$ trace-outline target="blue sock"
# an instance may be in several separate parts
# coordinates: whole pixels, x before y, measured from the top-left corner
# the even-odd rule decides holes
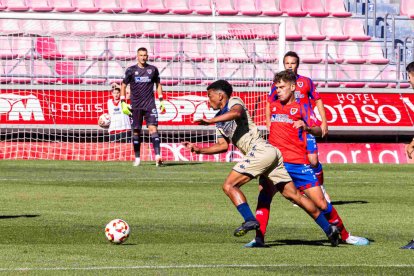
[[[237,209],[244,219],[245,221],[249,221],[256,220],[247,202],[245,203],[243,203],[237,206]]]
[[[329,223],[322,213],[322,211],[319,216],[315,219],[315,221],[322,229],[325,233],[326,235],[330,235],[331,233],[330,225]]]
[[[331,213],[332,211],[332,204],[330,203],[328,203],[327,208],[326,210],[321,210],[321,213],[323,213],[323,215],[327,215]]]

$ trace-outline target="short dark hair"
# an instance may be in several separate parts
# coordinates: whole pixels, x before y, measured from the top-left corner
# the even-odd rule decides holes
[[[140,51],[144,51],[148,53],[148,52],[147,48],[143,47],[139,47],[141,48],[138,48],[137,53]]]
[[[286,57],[293,57],[297,59],[297,62],[299,68],[300,60],[300,59],[297,53],[293,51],[289,51],[284,55],[283,62],[284,62]]]
[[[406,68],[406,71],[409,73],[414,72],[414,61],[410,63],[409,63]]]
[[[280,81],[289,82],[295,84],[296,84],[296,76],[294,72],[290,70],[283,70],[285,71],[281,71],[275,74],[273,82],[275,83],[279,83]]]
[[[232,86],[228,81],[224,80],[218,80],[214,82],[207,87],[207,91],[211,89],[214,90],[220,90],[224,92],[228,97],[229,98],[231,97],[233,90]]]

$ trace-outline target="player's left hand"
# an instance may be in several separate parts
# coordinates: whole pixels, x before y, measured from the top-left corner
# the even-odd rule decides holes
[[[160,101],[160,106],[159,106],[161,114],[162,113],[166,112],[165,111],[165,105],[163,100]]]
[[[306,124],[303,122],[305,121],[299,120],[295,121],[293,123],[293,128],[300,129],[298,128],[306,129]]]
[[[199,153],[200,152],[200,148],[198,147],[194,144],[190,142],[186,141],[183,141],[185,142],[180,143],[192,152],[197,153]]]
[[[322,122],[321,125],[322,134],[321,136],[322,138],[328,134],[328,127],[327,122]]]
[[[194,121],[193,122],[193,123],[201,125],[209,125],[211,124],[211,120],[210,119],[206,119],[202,118],[204,119],[198,119]]]

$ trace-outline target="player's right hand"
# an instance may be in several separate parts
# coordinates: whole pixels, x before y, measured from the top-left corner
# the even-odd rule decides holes
[[[128,105],[125,101],[121,101],[121,107],[123,114],[130,116],[132,113],[130,109],[130,105]]]

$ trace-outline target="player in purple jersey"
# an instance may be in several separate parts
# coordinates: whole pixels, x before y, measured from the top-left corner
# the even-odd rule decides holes
[[[156,67],[147,63],[148,57],[148,53],[147,49],[142,47],[137,50],[137,64],[127,68],[121,87],[121,105],[123,113],[127,115],[132,115],[133,146],[135,154],[134,166],[140,166],[140,138],[142,127],[143,119],[145,119],[154,149],[155,152],[156,166],[161,166],[163,163],[160,152],[160,138],[158,132],[158,115],[154,97],[154,84],[155,84],[160,104],[160,111],[164,113],[165,109],[163,101],[162,87],[160,83],[159,71]],[[125,101],[126,88],[129,83],[130,86],[131,96],[131,103],[132,113],[128,105]]]
[[[406,70],[408,74],[409,83],[410,83],[412,88],[414,89],[414,61],[407,65]],[[412,154],[414,150],[414,137],[413,139],[409,145],[407,145],[406,150],[407,156],[410,158],[408,159],[412,159]],[[414,239],[406,245],[400,248],[405,249],[414,249]]]

